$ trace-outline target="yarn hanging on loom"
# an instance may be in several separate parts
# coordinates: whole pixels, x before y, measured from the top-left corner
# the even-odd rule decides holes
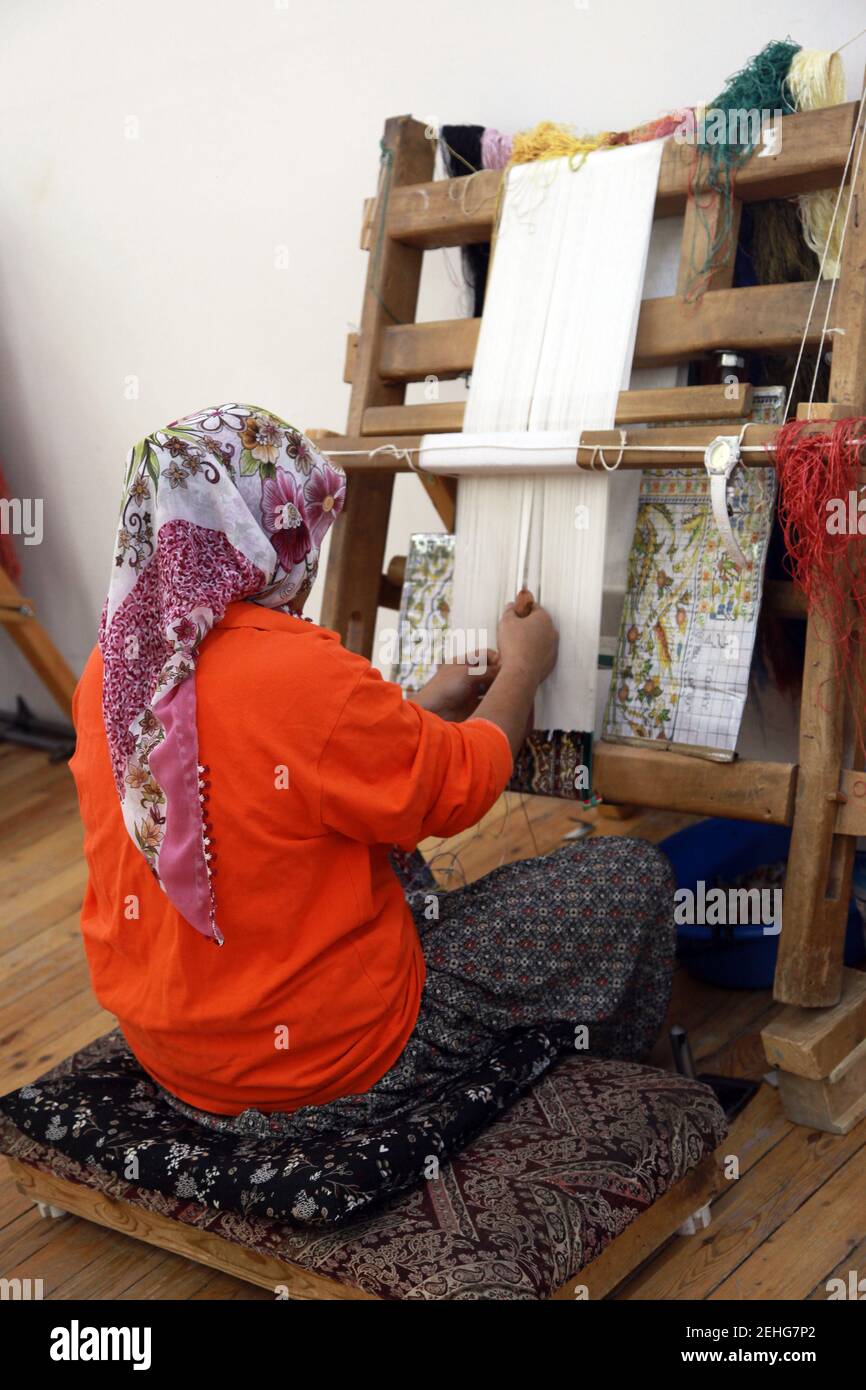
[[[477,125],[446,124],[439,129],[440,145],[446,172],[450,178],[469,178],[481,169],[503,170],[512,165],[550,160],[567,157],[573,170],[579,168],[587,154],[595,150],[642,143],[666,137],[679,128],[692,111],[688,108],[665,114],[630,130],[580,136],[570,126],[545,120],[527,131],[510,136],[494,128]],[[482,315],[489,265],[490,243],[479,243],[462,247],[463,274],[472,297],[473,317]]]
[[[607,131],[588,135],[579,135],[572,126],[544,121],[527,131],[516,134],[512,139],[508,164],[528,163],[567,157],[573,169],[579,168],[588,154],[601,149],[637,144],[667,137],[679,129],[692,112],[692,108],[685,108],[667,114],[628,130],[620,132]]]
[[[518,133],[513,137],[510,164],[527,164],[567,157],[571,170],[576,170],[582,165],[588,154],[617,142],[617,136],[613,131],[581,136],[571,126],[543,120],[530,130]]]
[[[511,159],[513,137],[493,128],[486,128],[482,137],[481,146],[481,156],[482,168],[490,170],[497,170],[504,169]]]
[[[786,40],[771,42],[728,81],[723,91],[706,109],[712,113],[712,121],[700,123],[696,135],[696,159],[692,170],[690,191],[694,197],[699,214],[715,207],[716,195],[720,201],[720,215],[714,228],[705,218],[706,251],[699,264],[693,264],[685,298],[695,300],[703,294],[715,269],[729,255],[733,233],[733,184],[736,171],[752,154],[761,136],[755,120],[741,121],[743,113],[773,113],[790,107],[786,95],[786,82],[793,58],[800,50],[800,45]],[[719,118],[728,122],[724,139],[716,139]]]
[[[748,204],[749,242],[748,252],[754,271],[756,283],[760,285],[812,281],[818,278],[819,262],[814,252],[805,241],[799,207],[790,200],[770,200]]]
[[[453,179],[469,177],[482,169],[482,142],[486,129],[479,125],[443,125],[440,130],[440,146],[448,176]],[[463,246],[461,256],[465,280],[472,296],[473,317],[478,317],[482,315],[489,265],[490,243],[477,243]]]
[[[690,116],[695,108],[683,108],[657,118],[614,137],[612,144],[635,144],[656,139],[665,138],[675,133]]]
[[[787,565],[793,580],[806,596],[809,608],[823,621],[826,639],[833,645],[837,674],[843,681],[851,699],[858,735],[862,738],[866,724],[866,667],[858,653],[858,636],[866,637],[866,567],[858,562],[862,553],[860,502],[860,469],[866,435],[866,416],[827,423],[827,432],[813,433],[806,421],[792,421],[779,428],[775,444],[775,460],[779,484],[779,516],[787,551]],[[861,521],[866,534],[866,514]]]
[[[440,131],[446,169],[453,179],[484,169],[502,169],[516,165],[567,158],[572,169],[578,170],[591,152],[666,138],[681,130],[696,130],[695,107],[672,111],[628,130],[579,134],[573,126],[547,120],[510,137],[495,129],[472,125],[446,125]],[[771,42],[734,75],[709,108],[716,113],[772,113],[787,109],[812,109],[844,98],[844,76],[842,72],[842,97],[838,97],[840,63],[837,56],[809,51],[795,70],[794,61],[803,51],[797,43],[787,40]],[[721,195],[723,213],[708,239],[703,263],[694,267],[685,297],[695,300],[703,293],[715,267],[729,250],[733,232],[732,197],[734,172],[752,154],[759,136],[748,121],[745,135],[738,126],[738,139],[709,140],[706,130],[696,141],[697,153],[691,181],[692,190]],[[473,312],[477,318],[482,312],[489,259],[489,244],[463,248],[463,265],[473,297]],[[835,195],[821,193],[812,195],[805,237],[814,250],[824,228],[824,242],[832,211],[827,212],[827,201]],[[831,246],[824,272],[828,277],[836,263]]]
[[[736,286],[816,281],[819,261],[805,242],[796,201],[788,200],[770,200],[744,204],[734,282]],[[798,405],[809,397],[814,380],[816,399],[826,399],[829,388],[829,367],[822,356],[819,362],[814,351],[804,352],[801,357],[796,351],[769,353],[761,352],[752,356],[750,362],[750,379],[755,386],[773,386],[783,382],[791,383],[789,393],[789,413],[794,413]]]
[[[656,199],[662,144],[658,141],[591,155],[579,173],[574,173],[569,158],[509,169],[490,290],[482,322],[464,421],[465,444],[474,463],[477,445],[492,432],[512,445],[516,467],[511,478],[471,475],[460,480],[452,621],[456,630],[473,624],[492,632],[504,605],[521,587],[528,587],[551,612],[562,636],[559,660],[536,700],[537,729],[591,731],[596,723],[597,654],[605,578],[609,501],[617,517],[627,514],[623,497],[637,480],[631,474],[593,474],[573,469],[573,452],[564,477],[542,477],[520,465],[517,445],[531,433],[613,427],[619,392],[628,384]],[[618,215],[627,198],[630,218]]]
[[[849,195],[848,189],[843,189],[840,193],[829,189],[801,195],[798,200],[805,241],[815,254],[821,266],[821,276],[825,279],[837,279],[840,272],[841,242]],[[801,49],[792,61],[787,80],[787,87],[792,107],[798,111],[812,111],[844,102],[846,91],[844,69],[840,53]]]
[[[773,200],[743,204],[735,284],[775,284],[817,280],[818,261],[805,242],[797,203],[793,200]],[[779,690],[795,696],[800,688],[804,656],[805,624],[788,619],[765,605],[760,612],[754,679],[763,686],[770,672]],[[772,386],[790,382],[790,411],[795,412],[799,403],[808,399],[815,380],[818,399],[826,399],[829,392],[829,366],[811,350],[799,359],[797,351],[770,353],[761,352],[750,357],[749,378],[755,386]],[[787,557],[778,523],[771,534],[767,562],[767,579],[783,580],[787,574]]]

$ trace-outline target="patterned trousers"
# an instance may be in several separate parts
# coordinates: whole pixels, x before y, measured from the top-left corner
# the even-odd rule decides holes
[[[251,1109],[236,1117],[210,1116],[168,1096],[175,1108],[216,1130],[252,1135],[275,1134],[295,1139],[380,1125],[435,1096],[442,1086],[483,1062],[512,1029],[563,1022],[584,1027],[588,1054],[639,1061],[651,1050],[664,1019],[672,983],[675,948],[672,868],[662,852],[645,840],[600,836],[537,858],[502,866],[470,885],[450,891],[438,890],[419,854],[395,863],[420,933],[428,970],[416,1025],[399,1059],[367,1092],[292,1112],[267,1115]]]

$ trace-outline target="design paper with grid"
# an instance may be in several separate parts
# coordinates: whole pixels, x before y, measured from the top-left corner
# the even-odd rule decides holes
[[[625,602],[603,734],[612,741],[668,746],[725,759],[733,758],[746,699],[775,497],[774,470],[739,466],[728,483],[728,504],[732,528],[750,565],[740,572],[725,550],[712,513],[709,478],[703,470],[649,470],[643,475]]]

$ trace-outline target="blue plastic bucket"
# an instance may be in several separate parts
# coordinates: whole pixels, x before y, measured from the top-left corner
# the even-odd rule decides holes
[[[730,879],[787,858],[791,832],[788,827],[769,826],[750,822],[713,818],[685,828],[660,843],[673,864],[678,888],[694,891],[702,880],[708,889],[719,879]],[[677,928],[677,953],[691,974],[710,983],[731,988],[768,988],[772,986],[779,940],[778,935],[766,934],[761,924],[744,924],[721,928],[699,924],[680,924]],[[849,912],[845,948],[845,964],[855,964],[866,956],[863,920],[853,899]]]

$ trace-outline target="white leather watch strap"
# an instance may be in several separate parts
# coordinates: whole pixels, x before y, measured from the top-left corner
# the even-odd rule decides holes
[[[727,482],[740,460],[740,438],[736,436],[717,436],[705,450],[704,462],[710,481],[711,503],[714,517],[726,550],[736,565],[741,568],[747,565],[747,560],[741,549],[731,526],[727,503]]]

